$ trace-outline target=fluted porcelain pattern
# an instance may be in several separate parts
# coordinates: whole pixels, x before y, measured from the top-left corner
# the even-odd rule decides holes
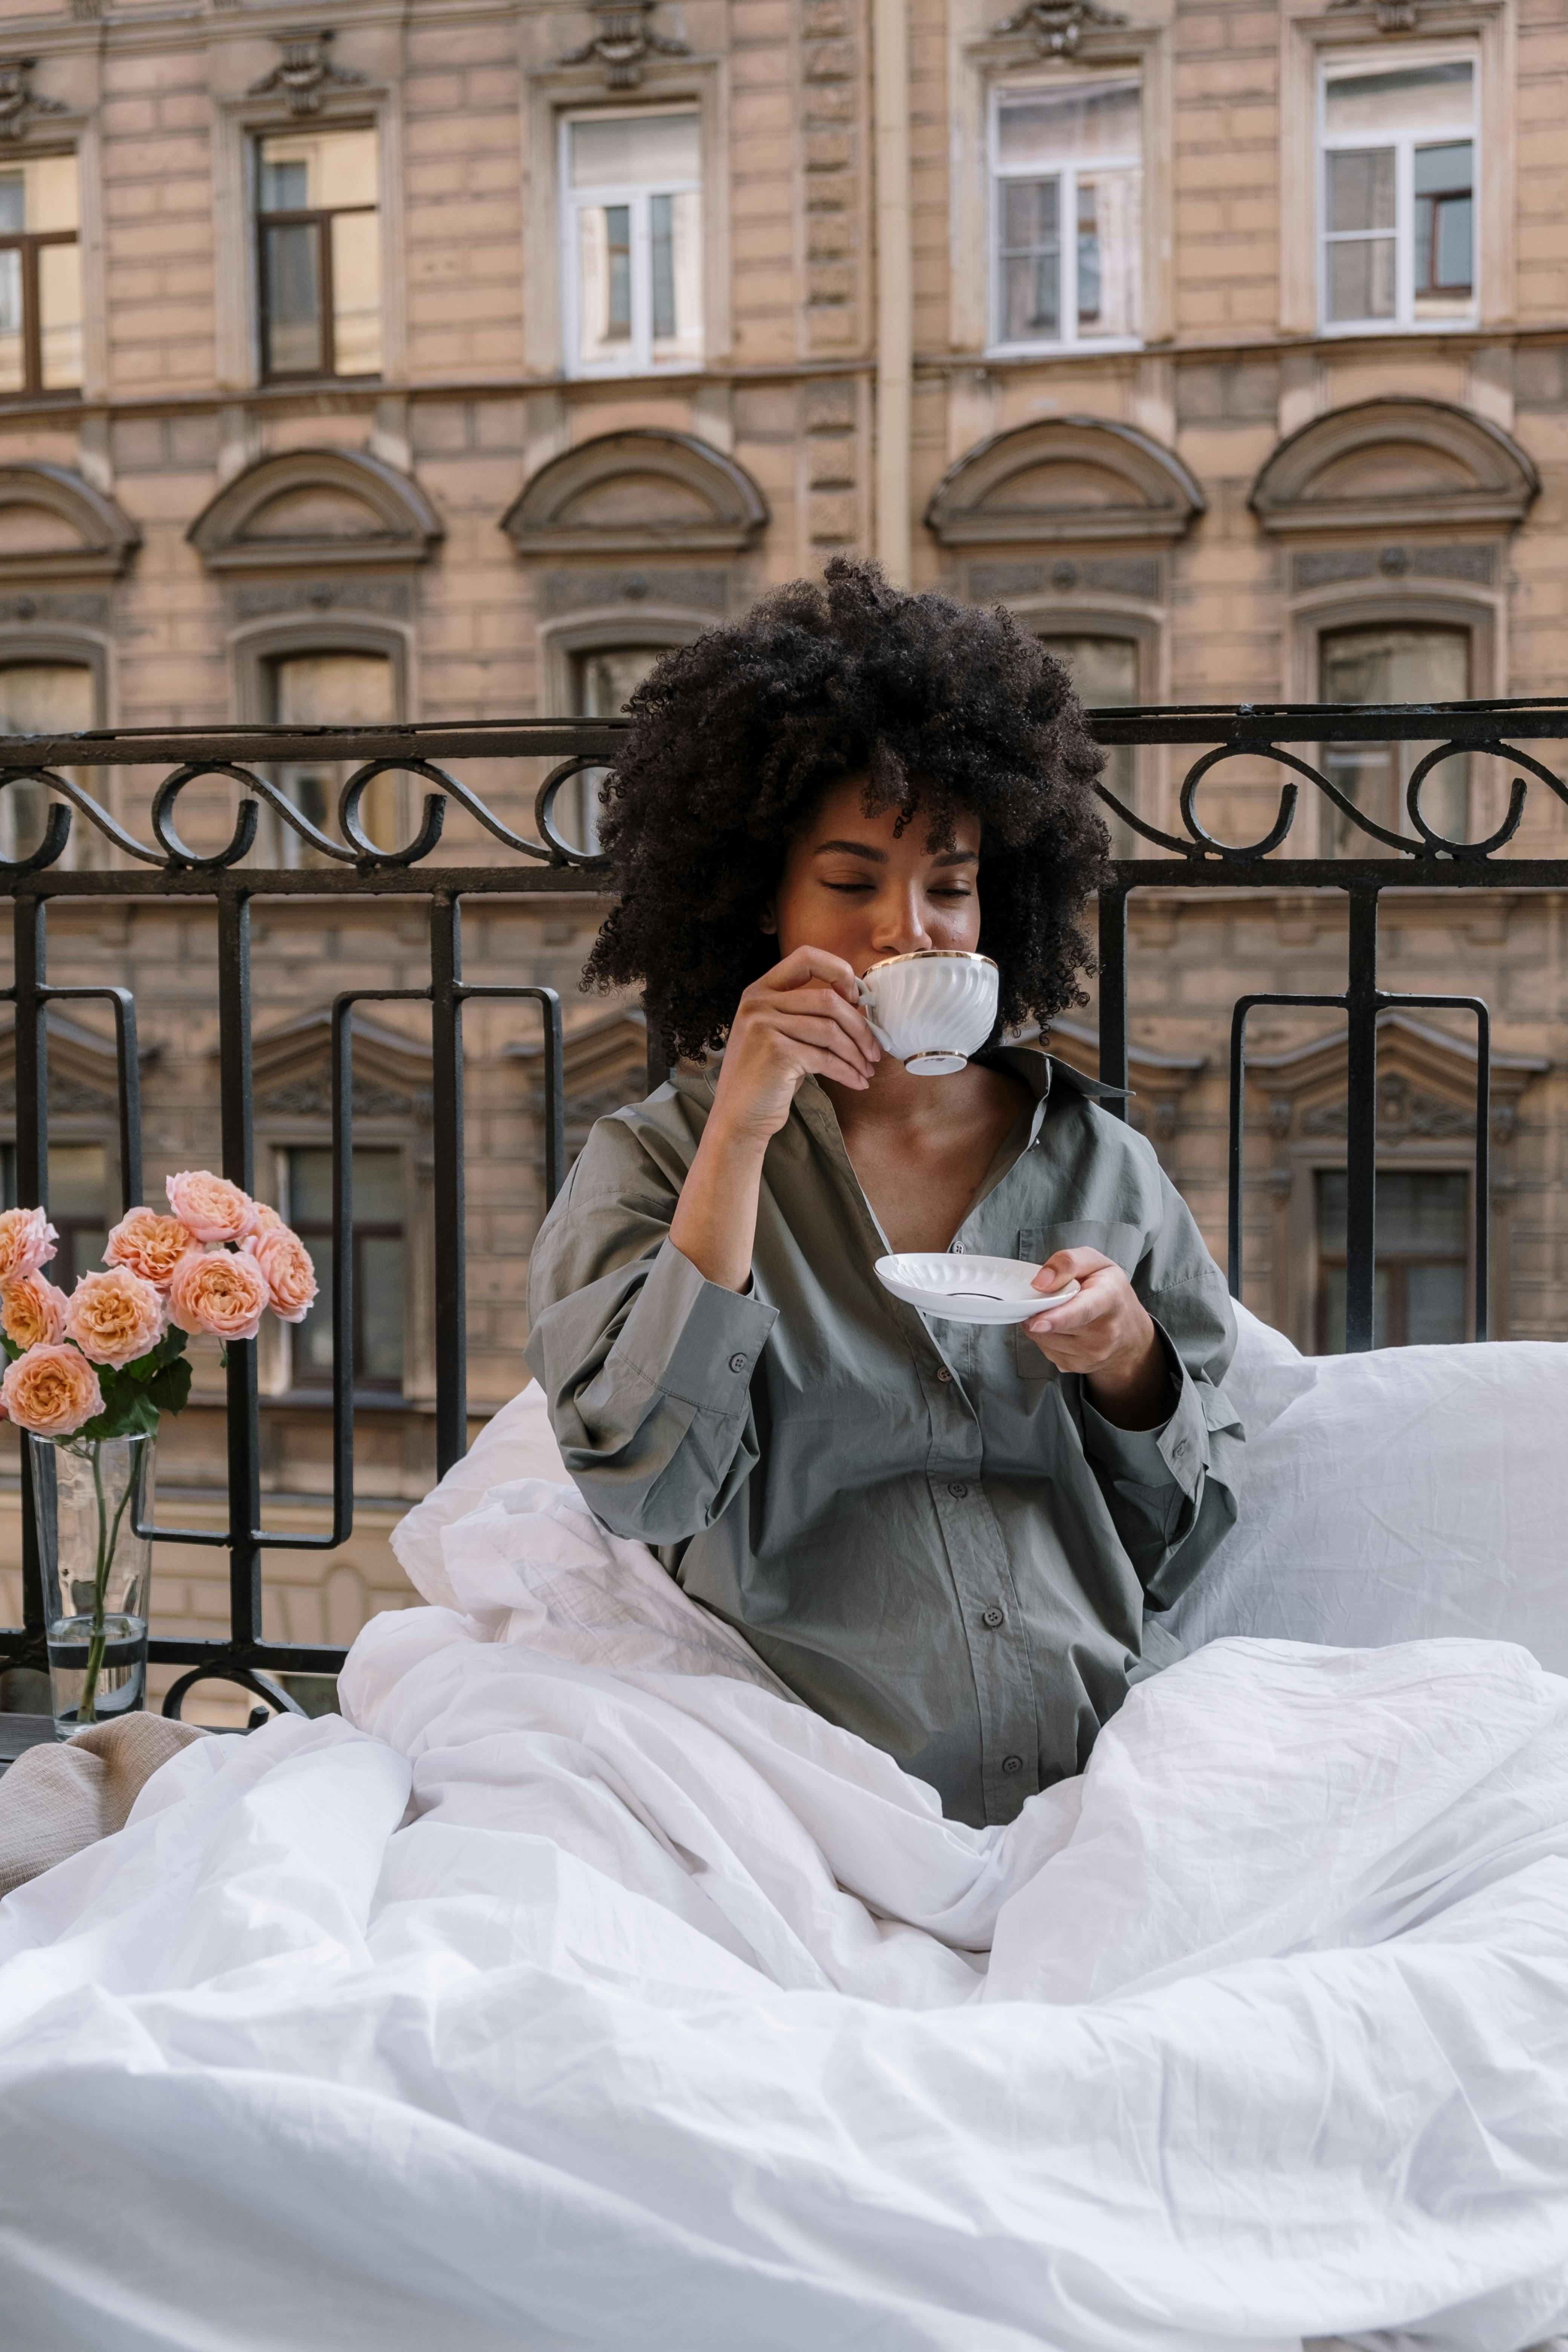
[[[968,1058],[984,1045],[994,1024],[998,994],[998,970],[991,958],[965,951],[931,950],[887,959],[869,966],[858,983],[860,999],[879,1043],[913,1075],[952,1075],[963,1067]]]
[[[977,1324],[1019,1324],[1049,1305],[1057,1305],[1076,1295],[1080,1286],[1073,1279],[1047,1296],[1032,1288],[1039,1263],[974,1255],[945,1253],[910,1253],[887,1255],[875,1263],[876,1276],[895,1297],[938,1319]]]

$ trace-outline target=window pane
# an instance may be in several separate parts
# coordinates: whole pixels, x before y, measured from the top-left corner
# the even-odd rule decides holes
[[[83,664],[23,663],[0,668],[0,735],[33,735],[83,731],[96,724],[93,673]],[[38,845],[43,834],[47,804],[47,789],[37,782],[9,784],[0,795],[0,845],[8,856],[26,856]]]
[[[17,248],[0,249],[0,392],[17,392],[25,387],[25,351],[23,331],[22,257]]]
[[[374,212],[354,212],[336,215],[331,223],[333,311],[333,365],[337,375],[353,376],[378,373],[382,363],[379,218]]]
[[[1415,626],[1361,629],[1326,634],[1321,642],[1320,691],[1322,701],[1374,704],[1463,700],[1469,695],[1469,638],[1464,630]],[[1324,748],[1324,770],[1338,788],[1375,820],[1392,830],[1410,831],[1404,793],[1414,768],[1433,744],[1420,741],[1395,746],[1373,743],[1332,743]],[[1451,838],[1463,837],[1468,812],[1468,761],[1461,754],[1432,770],[1422,789],[1421,808],[1428,825]],[[1328,820],[1331,854],[1363,854],[1375,845],[1335,810]]]
[[[289,1221],[297,1230],[317,1224],[331,1225],[332,1212],[331,1178],[332,1153],[328,1147],[293,1149],[289,1154]]]
[[[620,716],[633,690],[647,676],[666,647],[631,646],[599,649],[578,656],[574,666],[574,708],[578,716],[594,717]],[[557,831],[581,849],[596,850],[599,845],[599,798],[608,770],[594,769],[583,772],[558,799],[554,821]]]
[[[318,232],[312,224],[268,228],[264,235],[267,326],[267,369],[271,373],[314,372],[322,366]]]
[[[1473,122],[1473,66],[1468,61],[1455,61],[1368,74],[1334,75],[1327,81],[1325,92],[1325,128],[1331,136],[1406,131],[1468,130]]]
[[[73,153],[31,158],[24,167],[26,182],[26,229],[36,233],[77,229],[79,224],[78,158]]]
[[[1331,152],[1328,157],[1328,214],[1330,233],[1378,230],[1392,231],[1394,226],[1394,149],[1384,148]]]
[[[105,1152],[102,1145],[94,1143],[52,1144],[48,1155],[50,1211],[69,1217],[102,1219],[105,1204]]]
[[[1078,305],[1079,335],[1126,336],[1139,331],[1141,173],[1130,170],[1081,173],[1078,182]]]
[[[1329,317],[1332,321],[1393,318],[1394,311],[1394,240],[1391,237],[1346,239],[1331,243],[1327,249],[1329,275]]]
[[[578,215],[580,334],[580,358],[586,364],[625,354],[629,345],[631,334],[630,207],[626,205],[581,207]]]
[[[1461,1263],[1411,1265],[1406,1271],[1406,1345],[1455,1344],[1466,1338],[1465,1296],[1466,1283],[1465,1265]]]
[[[1346,1268],[1341,1266],[1325,1268],[1323,1276],[1324,1310],[1324,1351],[1330,1355],[1346,1352]],[[1388,1346],[1389,1269],[1381,1265],[1374,1269],[1374,1284],[1373,1347],[1379,1349]]]
[[[374,127],[309,133],[279,133],[260,140],[260,203],[262,211],[340,208],[345,206],[374,206],[378,201],[378,136]]]
[[[1468,1177],[1461,1172],[1379,1171],[1376,1179],[1377,1244],[1379,1254],[1421,1254],[1445,1251],[1465,1253],[1468,1239]]]
[[[700,179],[700,121],[696,112],[679,114],[639,113],[575,121],[569,130],[570,184],[575,188],[674,185]]]
[[[998,164],[1005,172],[1115,157],[1135,158],[1140,152],[1140,96],[1137,83],[1122,83],[1083,89],[1036,93],[1003,100],[998,111]]]
[[[1133,640],[1100,635],[1050,635],[1041,637],[1043,646],[1068,667],[1079,698],[1088,708],[1132,706],[1138,702],[1138,646]],[[1110,747],[1100,781],[1125,805],[1139,814],[1135,794],[1135,748],[1128,744]],[[1137,856],[1150,847],[1101,804],[1100,812],[1110,829],[1112,856]]]
[[[403,1371],[404,1245],[400,1237],[365,1236],[360,1248],[358,1311],[359,1317],[357,1378],[381,1384],[400,1384]]]
[[[1060,185],[1058,180],[1004,182],[1000,190],[1002,220],[1001,340],[1008,341],[1053,338],[1060,333],[1058,212]]]
[[[37,247],[42,386],[47,389],[78,387],[82,380],[80,256],[78,245],[71,243]]]
[[[269,718],[276,723],[306,726],[351,726],[385,724],[396,719],[395,677],[389,656],[359,652],[329,652],[280,657],[268,665]],[[351,771],[346,762],[289,763],[279,770],[279,782],[305,817],[320,830],[328,831],[339,793]],[[385,846],[400,845],[405,797],[402,777],[389,773],[374,779],[360,801],[360,820],[371,839]]]
[[[25,173],[19,168],[0,172],[0,234],[19,234],[27,228]]]
[[[695,190],[668,195],[654,195],[650,201],[652,299],[652,357],[657,363],[700,361],[701,355],[700,197]]]

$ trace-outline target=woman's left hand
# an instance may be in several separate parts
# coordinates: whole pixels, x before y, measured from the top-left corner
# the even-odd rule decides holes
[[[1168,1418],[1174,1402],[1164,1352],[1152,1320],[1120,1265],[1090,1247],[1060,1249],[1043,1264],[1033,1286],[1047,1295],[1076,1278],[1081,1287],[1072,1298],[1034,1317],[1022,1327],[1042,1353],[1061,1371],[1083,1377],[1095,1409],[1115,1426],[1129,1429],[1155,1429]]]

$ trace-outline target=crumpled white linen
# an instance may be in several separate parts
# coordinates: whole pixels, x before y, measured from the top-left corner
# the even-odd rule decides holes
[[[350,1720],[282,1721],[247,1740],[197,1742],[149,1782],[128,1827],[0,1905],[0,2282],[7,2352],[117,2346],[226,2352],[604,2347],[604,2352],[1293,2352],[1305,2334],[1457,2352],[1517,2352],[1568,2323],[1568,1687],[1518,1648],[1454,1640],[1363,1652],[1223,1641],[1134,1689],[1079,1780],[1041,1794],[1003,1831],[956,1825],[885,1757],[801,1708],[728,1630],[688,1602],[641,1549],[605,1537],[572,1490],[529,1478],[496,1489],[440,1537],[450,1606],[384,1616],[359,1638],[342,1685]]]

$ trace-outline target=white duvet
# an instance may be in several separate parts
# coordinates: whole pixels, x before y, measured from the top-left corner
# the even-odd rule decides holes
[[[1079,1780],[1038,1796],[1007,1830],[958,1827],[885,1757],[795,1706],[740,1642],[685,1600],[640,1548],[605,1538],[569,1489],[531,1478],[497,1488],[444,1535],[447,1607],[379,1618],[359,1639],[342,1685],[347,1716],[193,1745],[150,1782],[128,1827],[0,1906],[0,2336],[7,2352],[913,2352],[1295,2351],[1302,2336],[1394,2331],[1378,2342],[1517,2352],[1568,2323],[1568,1687],[1521,1649],[1459,1639],[1370,1652],[1226,1640],[1136,1688]]]

